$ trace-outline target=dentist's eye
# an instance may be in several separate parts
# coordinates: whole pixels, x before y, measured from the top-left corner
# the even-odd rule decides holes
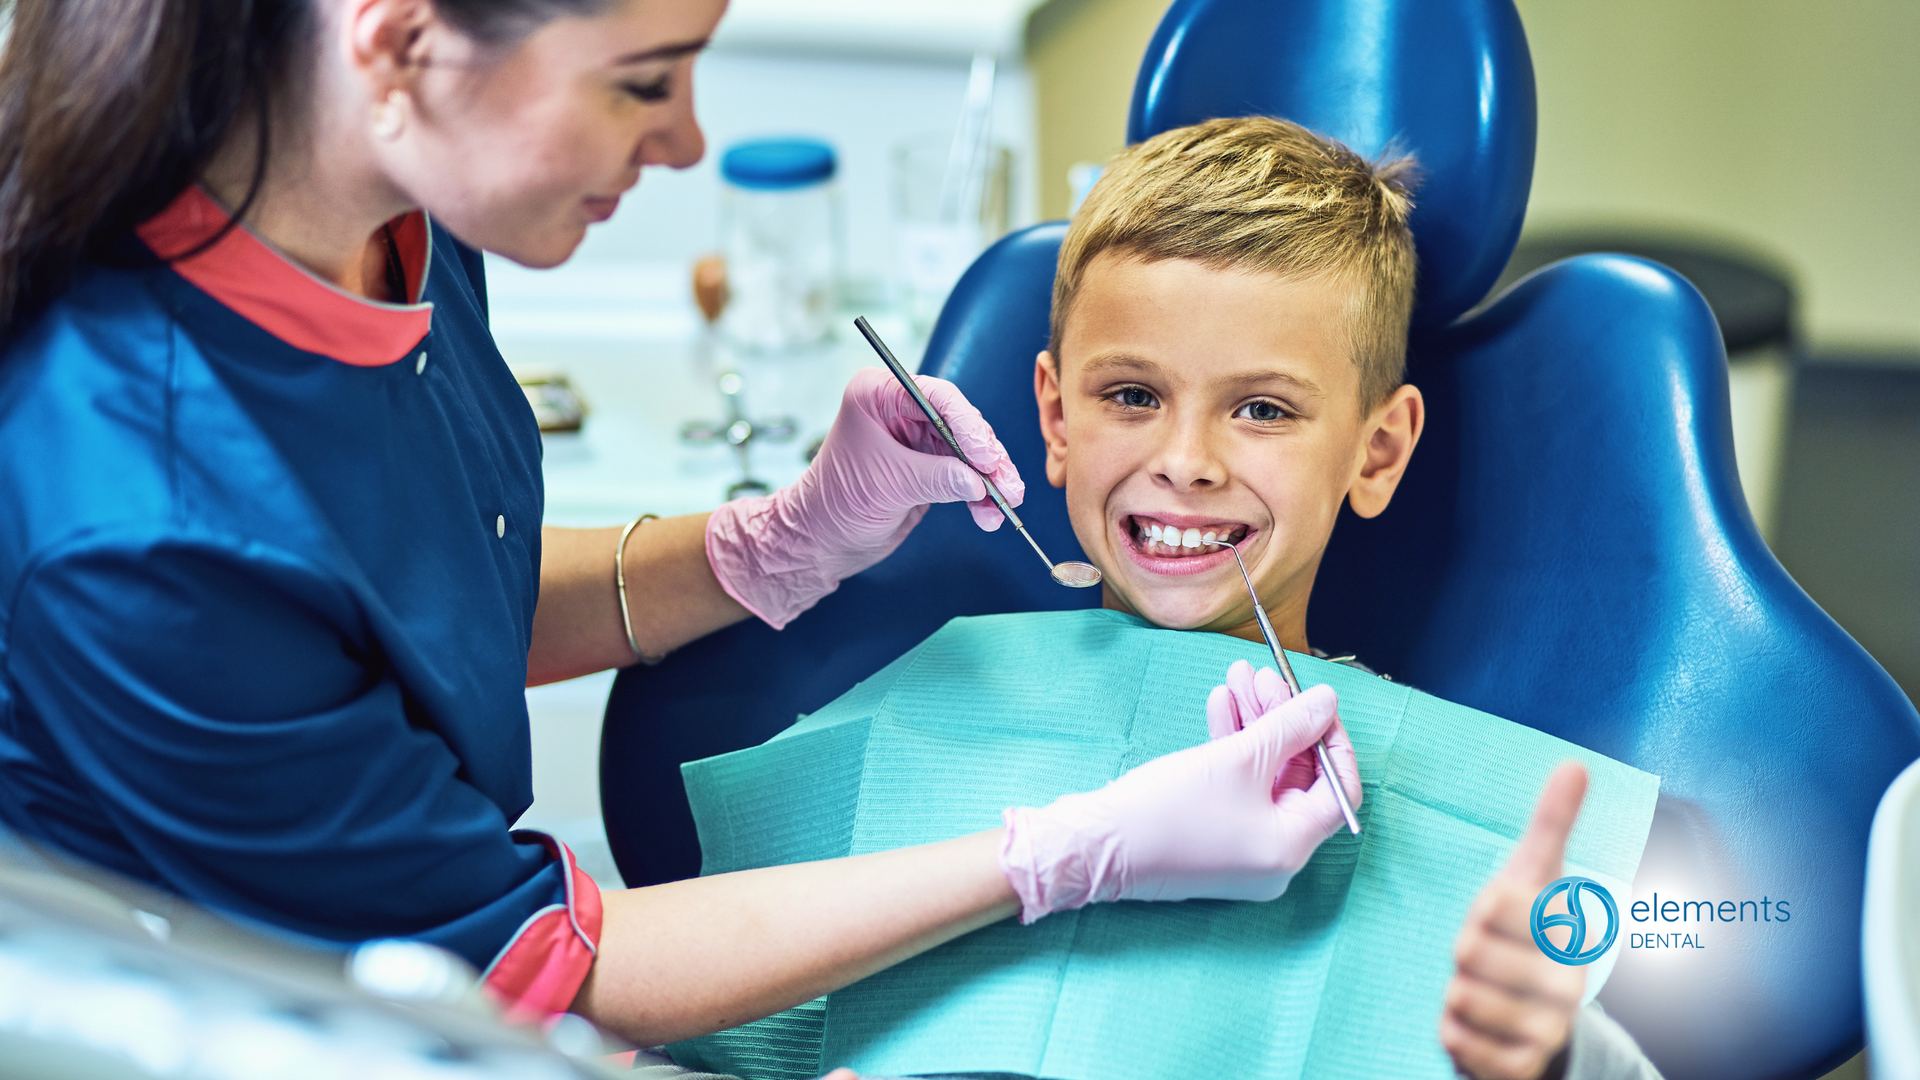
[[[672,87],[670,75],[663,75],[653,80],[640,83],[622,83],[622,90],[630,96],[639,101],[651,104],[663,102],[670,98]]]
[[[1290,414],[1280,404],[1270,401],[1261,400],[1247,403],[1234,412],[1233,417],[1252,420],[1261,423],[1271,423],[1289,418]]]
[[[1115,403],[1127,408],[1144,409],[1157,407],[1158,401],[1151,392],[1140,386],[1128,386],[1115,391],[1109,396]]]

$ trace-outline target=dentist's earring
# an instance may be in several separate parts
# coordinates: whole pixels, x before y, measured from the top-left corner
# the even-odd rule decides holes
[[[389,92],[384,99],[374,104],[372,111],[372,131],[375,136],[384,141],[392,141],[398,137],[404,126],[404,115],[398,100],[400,93],[397,89]]]

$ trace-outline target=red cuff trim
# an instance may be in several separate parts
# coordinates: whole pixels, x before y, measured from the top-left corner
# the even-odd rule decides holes
[[[516,833],[539,839],[562,864],[566,882],[566,903],[541,909],[529,917],[491,963],[482,978],[484,988],[505,1013],[509,1022],[540,1021],[568,1010],[591,969],[602,927],[603,908],[597,884],[575,864],[573,852],[564,844],[542,833]]]
[[[229,214],[197,185],[190,185],[168,207],[135,229],[139,238],[181,276],[224,305],[294,348],[323,355],[353,366],[370,367],[389,365],[405,357],[431,331],[431,303],[383,304],[345,291],[302,269],[243,226],[232,229],[208,249],[187,259],[177,258],[204,243],[228,222]],[[431,259],[431,232],[424,213],[416,210],[389,223],[412,299],[422,296]]]

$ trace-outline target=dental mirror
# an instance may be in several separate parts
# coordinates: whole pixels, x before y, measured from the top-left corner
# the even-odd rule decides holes
[[[1059,584],[1070,587],[1083,588],[1099,584],[1102,579],[1101,572],[1091,564],[1083,561],[1071,560],[1058,563],[1052,565],[1051,576]]]
[[[935,429],[958,459],[979,474],[992,501],[1048,567],[1052,580],[1061,585],[1074,588],[1085,588],[1100,584],[1102,573],[1091,564],[1081,561],[1053,562],[1040,547],[989,476],[969,459],[959,445],[945,419],[926,397],[912,377],[862,316],[855,319],[854,323],[888,368],[932,423]]]

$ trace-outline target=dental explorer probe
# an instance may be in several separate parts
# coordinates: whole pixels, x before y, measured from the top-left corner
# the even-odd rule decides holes
[[[1054,582],[1069,587],[1084,588],[1099,584],[1102,579],[1101,571],[1089,563],[1078,561],[1053,562],[1040,547],[986,472],[970,460],[960,446],[945,419],[924,394],[912,376],[879,337],[862,315],[853,322],[888,368],[932,423],[935,429],[959,460],[979,474],[992,501],[1047,566]]]
[[[1292,695],[1296,696],[1301,693],[1301,687],[1279,643],[1268,616],[1259,600],[1250,576],[1235,545],[1219,540],[1202,540],[1204,544],[1225,548],[1232,553],[1247,585],[1258,625],[1277,663],[1280,672]],[[1333,765],[1324,738],[1316,742],[1315,749],[1321,770],[1328,779],[1351,834],[1358,835],[1362,832],[1356,814]]]

